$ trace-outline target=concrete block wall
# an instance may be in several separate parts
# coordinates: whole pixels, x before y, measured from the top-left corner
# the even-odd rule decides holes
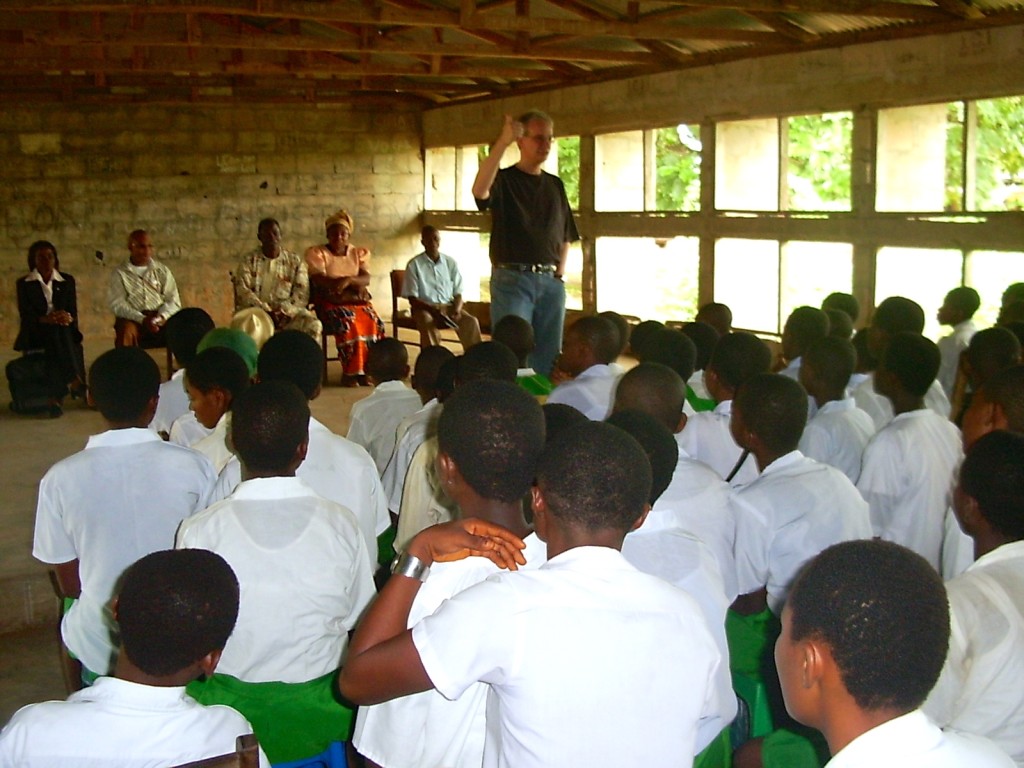
[[[185,305],[204,306],[219,323],[228,320],[232,306],[228,274],[241,254],[257,246],[255,234],[258,219],[270,215],[281,221],[286,249],[299,250],[324,241],[323,219],[342,206],[356,218],[354,242],[374,250],[372,291],[383,314],[391,312],[387,273],[418,251],[418,221],[423,191],[419,114],[413,110],[356,111],[342,107],[250,106],[169,107],[126,105],[118,107],[5,107],[0,117],[0,272],[5,299],[0,302],[0,344],[11,345],[18,329],[14,281],[25,272],[27,246],[36,239],[50,239],[58,248],[62,269],[72,273],[78,282],[81,327],[88,337],[112,337],[112,318],[104,298],[111,269],[127,257],[126,237],[135,227],[150,231],[159,258],[173,268]]]

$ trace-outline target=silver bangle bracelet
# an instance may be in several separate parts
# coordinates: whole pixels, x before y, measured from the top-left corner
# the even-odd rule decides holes
[[[418,558],[408,552],[404,552],[395,558],[392,565],[391,571],[393,575],[403,576],[425,582],[430,572],[430,567]]]

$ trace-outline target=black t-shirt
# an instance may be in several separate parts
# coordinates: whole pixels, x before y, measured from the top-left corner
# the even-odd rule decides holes
[[[580,240],[562,181],[555,175],[545,172],[535,176],[512,166],[499,170],[487,200],[475,200],[479,210],[492,210],[492,227],[490,243],[490,259],[492,263],[509,263],[559,265],[562,243]]]

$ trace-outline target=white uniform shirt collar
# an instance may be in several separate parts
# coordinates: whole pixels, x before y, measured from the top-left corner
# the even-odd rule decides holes
[[[781,471],[800,462],[805,458],[799,450],[794,450],[780,457],[769,464],[762,472],[762,476],[767,475],[773,472]]]
[[[233,492],[231,498],[237,500],[259,500],[297,498],[310,496],[317,497],[316,492],[298,477],[270,477],[266,478],[254,478],[242,481]]]
[[[907,420],[925,417],[932,412],[926,407],[926,406],[924,407],[896,415],[890,423],[902,420]]]
[[[874,727],[859,736],[837,753],[827,765],[827,768],[844,768],[848,766],[858,766],[877,765],[882,757],[896,757],[892,752],[901,753],[900,745],[910,745],[915,753],[924,753],[929,746],[937,744],[941,738],[942,732],[928,720],[927,716],[919,710],[915,710]]]
[[[732,401],[731,399],[718,402],[712,412],[719,415],[731,415]]]
[[[38,270],[34,269],[28,273],[26,279],[30,281],[37,281],[46,286],[46,284]],[[52,274],[51,281],[64,282],[64,277],[60,274],[58,270],[54,269]]]
[[[609,365],[605,364],[596,364],[589,367],[574,378],[578,381],[595,378],[603,378],[616,375]]]
[[[827,413],[839,413],[851,410],[856,407],[855,401],[851,396],[843,399],[830,401],[819,407],[817,412],[822,414]]]
[[[541,568],[550,570],[566,568],[576,570],[596,570],[605,572],[609,569],[632,570],[637,570],[626,561],[619,550],[608,547],[598,546],[578,546],[568,550],[547,561]]]
[[[1013,541],[1002,545],[980,557],[968,567],[968,571],[988,565],[1011,560],[1024,558],[1024,541]]]
[[[188,700],[184,686],[150,686],[112,677],[101,677],[91,686],[74,695],[78,701],[111,701],[121,708],[145,710],[168,710]]]
[[[532,376],[536,375],[536,371],[531,367],[524,368],[517,368],[517,378]]]
[[[391,380],[393,381],[388,381],[377,384],[374,391],[379,392],[404,391],[408,390],[403,381],[397,380]]]
[[[146,428],[134,428],[114,429],[89,437],[85,449],[101,447],[117,447],[137,444],[147,442],[158,441],[162,442],[162,438],[153,431]]]

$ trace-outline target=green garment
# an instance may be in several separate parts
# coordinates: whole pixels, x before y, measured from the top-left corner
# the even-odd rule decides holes
[[[550,394],[553,389],[553,385],[547,377],[541,374],[535,373],[528,376],[521,376],[517,377],[517,384],[530,394],[536,397],[545,397]]]
[[[707,399],[698,397],[692,387],[687,384],[686,399],[695,412],[703,412],[712,411],[716,408],[716,403],[713,399],[707,398]]]

